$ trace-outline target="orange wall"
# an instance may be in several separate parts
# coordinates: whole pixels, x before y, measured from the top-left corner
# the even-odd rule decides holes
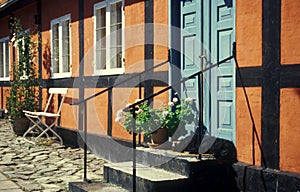
[[[300,108],[299,110],[300,102],[300,89],[284,88],[286,89],[281,89],[280,112],[280,120],[281,125],[280,130],[280,169],[288,171],[291,171],[300,173],[300,168],[299,164],[300,158],[300,148],[299,150],[300,142],[300,131],[299,127],[300,123]]]
[[[145,15],[144,10],[144,1],[140,1],[128,0],[130,1],[126,1],[125,10],[124,8],[125,14],[125,68],[125,72],[128,73],[142,72],[144,69],[144,44],[145,40],[144,35],[144,19]]]
[[[300,173],[300,169],[299,165],[300,159],[300,148],[299,150],[300,142],[299,138],[300,136],[300,118],[299,120],[300,114],[300,89],[294,88],[282,88],[280,94],[281,94],[280,105],[280,169],[288,171],[291,171]],[[281,1],[282,6],[281,21],[281,61],[282,65],[289,64],[300,64],[300,46],[298,42],[300,42],[300,20],[299,16],[300,1],[286,0]]]
[[[300,37],[300,19],[299,15],[300,1],[290,0],[282,0],[281,3],[282,3],[281,14],[281,63],[284,64],[295,64],[293,63],[299,64],[300,62],[300,50],[299,52],[300,46],[299,47]]]
[[[0,5],[1,5],[7,2],[9,0],[0,0]]]
[[[154,20],[155,24],[154,31],[154,53],[156,61],[156,63],[159,63],[168,59],[168,36],[169,32],[168,23],[168,0],[154,0]],[[157,69],[159,71],[164,70],[168,70],[168,65],[165,65]]]
[[[252,164],[253,159],[252,154],[253,147],[252,146],[252,124],[250,116],[244,94],[242,88],[236,88],[236,107],[237,105],[236,114],[236,143],[238,159],[240,161]],[[248,95],[254,119],[258,134],[260,140],[261,130],[261,88],[247,88],[246,91]],[[255,139],[255,159],[256,165],[260,165],[261,154],[258,146],[257,139]]]
[[[236,31],[237,53],[237,58],[240,67],[246,67],[261,66],[262,64],[262,0],[256,0],[252,1],[236,1]],[[252,125],[246,102],[242,88],[236,88],[236,143],[238,159],[240,161],[252,164]],[[247,88],[246,90],[249,97],[251,107],[254,117],[259,137],[260,139],[261,133],[261,87],[255,88]],[[257,142],[255,138],[255,159],[256,165],[260,165],[260,161],[261,157]]]
[[[237,53],[237,58],[239,62],[240,67],[253,66],[261,66],[262,60],[262,4],[262,0],[255,0],[251,1],[236,1],[236,31]]]

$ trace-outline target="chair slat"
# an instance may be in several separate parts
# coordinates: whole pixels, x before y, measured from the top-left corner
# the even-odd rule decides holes
[[[49,93],[52,94],[50,93],[57,94],[66,94],[68,89],[69,88],[49,88]]]

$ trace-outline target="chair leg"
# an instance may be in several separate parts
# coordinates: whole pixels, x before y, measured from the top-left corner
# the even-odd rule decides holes
[[[52,128],[55,124],[57,120],[55,121],[50,125],[48,125],[43,122],[40,122],[47,128],[45,129],[44,129],[42,133],[39,134],[36,138],[36,139],[40,138],[43,134],[48,134],[45,132],[50,131],[60,140],[61,145],[63,145],[63,141],[62,139]]]
[[[23,135],[23,139],[28,142],[34,144],[36,143],[31,141],[27,139],[26,140],[26,135],[30,133],[32,131],[37,128],[37,130],[38,128],[40,132],[42,132],[45,130],[38,124],[41,123],[42,123],[42,121],[39,117],[35,116],[26,115],[27,117],[33,124]],[[48,139],[49,137],[48,133],[45,133],[47,137]]]

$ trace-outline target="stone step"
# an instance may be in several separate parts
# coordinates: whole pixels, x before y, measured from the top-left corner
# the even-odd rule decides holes
[[[92,182],[70,182],[69,185],[69,191],[72,192],[94,192],[98,191],[105,192],[130,192],[118,186],[108,183],[101,181],[94,181]]]
[[[177,192],[183,191],[189,184],[189,178],[186,176],[156,168],[152,167],[144,166],[146,165],[136,164],[136,191],[151,192],[155,191],[156,192],[164,192],[168,191]],[[133,165],[130,161],[128,162],[112,163],[108,163],[104,165],[104,178],[107,182],[118,185],[128,190],[132,190],[133,176],[133,171],[132,169]]]
[[[185,153],[181,153],[170,150],[160,149],[145,148],[139,147],[141,148],[137,148],[137,162],[143,165],[154,167],[167,171],[175,173],[189,177],[189,178],[194,176],[193,175],[195,171],[198,167],[202,166],[202,162],[198,159],[198,155]]]

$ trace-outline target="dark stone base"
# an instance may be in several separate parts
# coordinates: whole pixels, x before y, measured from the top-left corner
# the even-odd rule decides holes
[[[275,191],[282,192],[296,192],[300,191],[300,174],[276,170],[270,169],[265,169],[240,162],[233,164],[232,170],[226,168],[225,172],[230,173],[230,182],[235,183],[231,179],[233,175],[236,177],[236,184],[240,191],[255,192]],[[125,147],[120,151],[117,150],[112,153],[111,148],[100,149],[96,152],[102,157],[110,156],[109,159],[117,159],[120,161],[126,161],[131,160],[131,151],[130,149],[131,143],[125,141],[102,137],[95,135],[88,134],[88,139],[92,141],[96,144],[100,142],[98,141],[105,142],[113,148],[115,147],[109,143],[115,144],[117,143]],[[176,172],[180,169],[181,174],[189,176],[195,179],[201,179],[197,173],[197,171],[193,172],[194,167],[178,160],[173,159],[167,164],[160,165],[160,168],[168,170],[169,168]],[[83,147],[83,143],[82,136],[76,131],[63,128],[57,128],[57,132],[62,136],[65,145],[76,147]],[[207,175],[205,177],[211,178],[205,181],[210,181],[210,183],[206,184],[217,188],[215,179],[223,180],[219,173],[219,169],[215,166],[211,166],[212,171],[206,170]],[[137,159],[149,159],[149,153],[136,154],[140,157]],[[151,155],[151,160],[160,159],[162,155]],[[123,157],[119,155],[128,153],[130,154]],[[178,167],[179,169],[174,169],[174,167]],[[199,185],[199,192],[201,188]],[[115,148],[116,150],[119,146]],[[204,185],[202,185],[203,190]]]
[[[296,192],[300,191],[300,174],[293,173],[270,169],[263,169],[262,167],[254,166],[239,162],[233,165],[233,167],[238,176],[237,181],[238,186],[241,191],[254,192],[260,192],[260,191],[264,192],[268,191],[269,192]]]

